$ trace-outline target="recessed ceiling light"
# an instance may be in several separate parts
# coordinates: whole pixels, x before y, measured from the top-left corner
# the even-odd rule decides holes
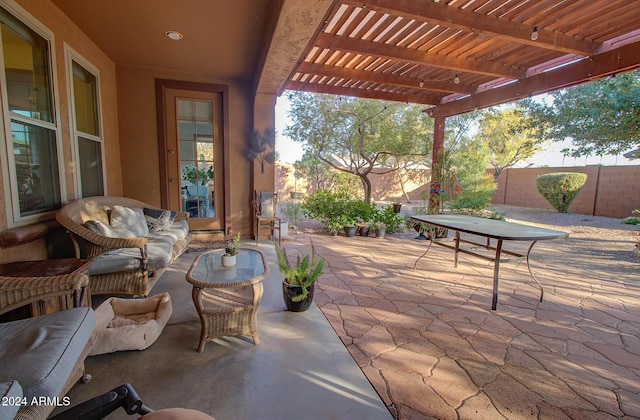
[[[175,31],[166,31],[165,34],[167,37],[175,41],[181,40],[183,37],[184,36],[180,33]]]

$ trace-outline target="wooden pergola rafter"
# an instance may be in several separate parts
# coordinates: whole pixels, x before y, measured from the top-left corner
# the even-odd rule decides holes
[[[425,112],[435,119],[433,163],[437,162],[438,155],[443,146],[445,121],[447,117],[544,93],[640,68],[640,8],[637,0],[465,0],[336,0],[283,88],[322,93],[415,103],[429,105]]]

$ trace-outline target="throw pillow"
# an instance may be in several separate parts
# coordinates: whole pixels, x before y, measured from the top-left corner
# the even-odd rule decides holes
[[[134,237],[148,237],[149,231],[143,211],[141,208],[132,208],[114,205],[111,214],[111,226],[115,231],[119,237],[123,238]]]
[[[88,220],[83,224],[86,228],[100,235],[107,237],[114,238],[118,237],[118,235],[112,227],[108,224],[104,222],[96,220]]]
[[[143,212],[149,229],[149,231],[163,231],[168,230],[171,226],[177,214],[177,212],[166,210],[150,208],[144,208]]]

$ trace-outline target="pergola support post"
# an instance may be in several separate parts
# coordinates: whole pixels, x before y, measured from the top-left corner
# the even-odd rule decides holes
[[[439,162],[442,156],[442,152],[444,149],[445,121],[445,117],[441,116],[434,116],[434,132],[432,154],[432,161],[431,174],[429,212],[432,213],[438,213],[440,205],[441,180],[436,175]]]

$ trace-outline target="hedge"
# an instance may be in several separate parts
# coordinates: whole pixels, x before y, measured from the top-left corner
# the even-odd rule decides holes
[[[536,186],[541,195],[560,213],[566,213],[571,203],[587,180],[587,174],[583,173],[561,172],[551,173],[541,175],[536,178]]]

